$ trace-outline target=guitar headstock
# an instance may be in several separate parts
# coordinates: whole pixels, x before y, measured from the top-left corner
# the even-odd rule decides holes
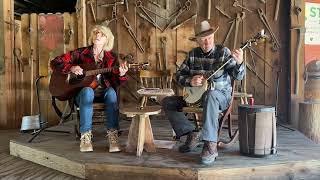
[[[128,68],[133,69],[138,71],[141,70],[145,69],[150,65],[149,62],[144,62],[142,63],[131,63],[127,64],[128,66]]]

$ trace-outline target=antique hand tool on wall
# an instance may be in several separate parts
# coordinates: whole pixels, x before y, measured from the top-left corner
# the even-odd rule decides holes
[[[161,27],[157,24],[151,20],[147,17],[145,16],[141,13],[137,13],[139,12],[136,13],[143,19],[147,21],[155,27],[159,29],[161,31],[162,31]]]
[[[157,6],[159,8],[161,8],[161,5],[154,1],[150,0],[148,0],[151,4]]]
[[[170,10],[169,9],[170,0],[164,0],[166,1],[165,8],[166,10]]]
[[[304,35],[306,31],[305,27],[294,27],[290,29],[292,30],[296,30],[298,31],[297,46],[295,57],[296,61],[295,62],[295,89],[294,93],[297,95],[299,92],[299,77],[300,69],[299,67],[301,63],[300,62],[300,53],[301,49],[302,41],[304,37]]]
[[[208,7],[207,12],[207,19],[210,20],[211,16],[211,0],[208,0],[208,2],[207,9]]]
[[[107,3],[98,5],[98,6],[105,7],[115,6],[125,4],[125,1],[123,0],[121,1],[117,1],[113,3]]]
[[[231,33],[235,25],[236,20],[235,19],[231,22],[233,23],[231,24],[227,34],[223,42],[222,43],[224,46],[227,40],[228,40]]]
[[[127,1],[121,0],[123,1],[117,1],[113,3],[101,4],[97,6],[104,7],[111,7],[112,5],[112,19],[108,20],[107,19],[103,21],[107,24],[105,25],[107,25],[111,23],[112,21],[117,20],[117,6],[120,5],[125,4],[126,6],[126,8],[128,8],[127,5],[128,7]],[[126,1],[126,5],[125,3]]]
[[[241,14],[239,13],[237,13],[237,16],[235,20],[235,29],[234,42],[233,49],[237,48],[236,47],[237,42],[238,38],[238,34],[240,22],[243,21],[244,17],[245,19],[245,12],[241,12]]]
[[[129,12],[129,7],[128,0],[124,0],[124,3],[126,8],[126,12]]]
[[[253,11],[241,5],[239,1],[238,0],[234,0],[233,7],[239,7],[246,10],[250,12],[251,12]]]
[[[173,31],[174,30],[178,28],[190,20],[195,19],[197,18],[197,14],[195,14],[185,20],[172,27]]]
[[[158,24],[156,23],[155,19],[152,18],[146,11],[147,8],[146,8],[143,6],[141,1],[140,0],[136,1],[136,7],[139,8],[140,8],[140,10],[147,16],[142,15],[144,14],[138,13],[139,16],[150,23],[161,31],[162,31],[162,30]],[[151,11],[150,9],[149,11]]]
[[[168,29],[170,25],[174,22],[174,20],[178,18],[183,12],[191,10],[190,9],[191,5],[191,1],[189,0],[187,0],[182,8],[180,8],[177,14],[173,17],[172,17],[167,25],[163,30],[162,32],[163,32]]]
[[[276,0],[276,4],[274,16],[274,21],[277,21],[279,11],[280,5],[280,0]]]
[[[265,82],[263,78],[261,78],[253,68],[247,63],[246,62],[246,66],[248,69],[249,70],[262,82],[265,86],[269,88],[269,85]]]
[[[24,72],[24,62],[23,64],[21,53],[22,55],[21,50],[20,48],[14,48],[13,52],[14,56],[18,63],[18,68],[20,73],[20,71],[23,72]]]
[[[230,19],[232,19],[232,17],[225,12],[221,7],[217,5],[217,6],[214,7],[219,11],[219,12],[225,16]]]
[[[90,7],[94,20],[95,23],[96,21],[96,17],[93,5],[94,1],[93,3],[94,0],[88,0],[87,3],[88,5],[89,3]]]
[[[140,11],[143,11],[146,15],[151,17],[146,11],[147,11],[157,16],[166,20],[168,20],[168,18],[163,16],[158,13],[157,13],[154,11],[153,11],[146,7],[141,4],[143,3],[139,0],[140,1],[136,1],[136,7],[138,7],[142,10]],[[152,17],[151,19],[153,21]]]
[[[268,30],[271,36],[272,40],[272,48],[275,52],[276,51],[280,48],[280,44],[277,38],[272,30],[270,25],[262,9],[260,8],[258,9],[257,10],[259,15],[259,19],[260,18],[262,22]]]
[[[245,18],[245,12],[240,13],[242,14],[238,13],[237,14],[236,18],[232,21],[232,23],[224,40],[222,44],[225,45],[226,42],[229,38],[232,31],[235,26],[236,26],[236,28],[234,36],[234,46],[235,46],[237,38],[238,31],[240,22],[242,20]]]
[[[162,53],[163,59],[163,68],[165,68],[161,70],[167,70],[168,66],[167,68],[167,58],[166,45],[167,41],[166,37],[162,37],[160,38],[161,44]]]
[[[123,17],[125,26],[127,29],[127,30],[132,38],[133,38],[134,41],[140,50],[140,51],[144,53],[145,51],[141,44],[137,39],[136,35],[133,30],[130,24],[124,14]]]
[[[273,66],[267,61],[256,51],[251,47],[248,47],[248,48],[252,54],[252,51],[258,58],[259,56],[259,60],[260,59],[272,69],[273,69]]]

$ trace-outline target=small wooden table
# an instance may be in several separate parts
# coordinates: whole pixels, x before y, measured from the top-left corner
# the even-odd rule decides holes
[[[135,107],[128,107],[122,108],[120,109],[120,113],[124,114],[128,117],[133,117],[133,119],[131,123],[128,136],[128,140],[126,148],[126,152],[132,152],[136,151],[136,156],[141,156],[143,149],[144,149],[148,152],[155,152],[156,150],[154,142],[153,134],[151,125],[149,117],[149,115],[155,115],[160,113],[161,111],[161,106],[147,106],[142,109]]]

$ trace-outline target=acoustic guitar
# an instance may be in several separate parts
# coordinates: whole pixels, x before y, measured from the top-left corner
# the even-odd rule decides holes
[[[206,79],[203,82],[202,86],[196,87],[185,87],[184,90],[184,99],[186,102],[188,106],[199,107],[201,104],[202,97],[204,93],[208,90],[208,80],[213,76],[216,74],[229,63],[232,57],[232,55],[230,55],[230,56],[226,58],[222,65],[216,69],[214,71],[210,76],[204,78]],[[264,30],[262,30],[253,37],[249,39],[240,47],[242,50],[246,48],[247,47],[251,47],[251,45],[267,38],[268,37],[264,34]],[[214,86],[214,83],[211,84]]]
[[[94,89],[99,86],[96,77],[97,74],[101,74],[105,73],[110,72],[114,69],[118,69],[119,67],[106,68],[96,69],[96,68],[95,64],[79,64],[79,65],[83,70],[83,74],[81,75],[77,75],[73,73],[64,73],[57,71],[53,71],[49,84],[49,91],[51,95],[62,101],[68,100],[73,97],[76,93],[84,87],[90,87]],[[133,63],[134,64],[127,64],[129,68],[133,69],[131,68],[141,69],[149,65],[149,63],[141,63],[137,64]]]

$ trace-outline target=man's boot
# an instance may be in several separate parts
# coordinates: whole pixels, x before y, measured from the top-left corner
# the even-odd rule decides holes
[[[119,152],[121,151],[119,143],[118,135],[118,131],[114,129],[111,129],[107,131],[107,135],[106,137],[108,138],[109,144],[109,152]]]
[[[189,134],[188,132],[187,138],[185,144],[183,144],[183,145],[179,147],[179,151],[183,153],[190,152],[190,151],[194,151],[196,147],[200,144],[200,133],[198,132],[190,132]]]
[[[91,138],[92,140],[92,135],[91,131],[89,131],[87,132],[81,134],[80,142],[81,140],[80,145],[80,152],[92,152],[93,150],[92,143]]]
[[[204,141],[204,144],[203,149],[201,155],[201,160],[202,164],[206,165],[210,165],[214,163],[215,159],[218,155],[217,147],[217,143],[216,142],[208,141]]]

